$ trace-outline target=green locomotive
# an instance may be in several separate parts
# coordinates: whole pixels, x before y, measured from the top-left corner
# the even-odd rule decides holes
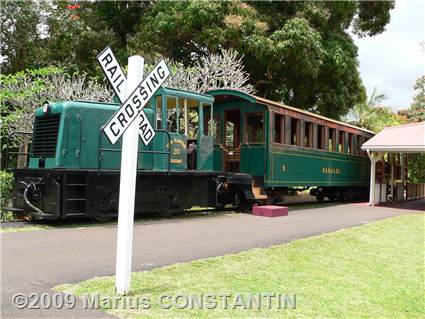
[[[139,213],[156,211],[165,215],[194,206],[221,207],[230,203],[245,207],[255,202],[278,202],[289,190],[312,187],[312,193],[320,200],[326,197],[333,199],[349,199],[367,195],[369,162],[360,149],[361,144],[372,136],[371,132],[314,114],[233,90],[218,90],[203,94],[161,87],[143,110],[157,133],[148,147],[139,142],[138,167],[135,211]],[[112,146],[102,131],[102,127],[118,108],[119,104],[73,101],[65,102],[47,103],[36,110],[28,167],[14,169],[13,211],[29,214],[38,219],[55,219],[73,216],[86,216],[106,221],[116,215],[118,207],[119,179],[121,141]]]

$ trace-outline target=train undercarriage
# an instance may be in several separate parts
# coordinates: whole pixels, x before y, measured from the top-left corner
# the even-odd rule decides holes
[[[8,210],[18,214],[30,215],[34,219],[60,219],[79,216],[85,216],[100,221],[106,221],[116,217],[118,210],[119,188],[119,171],[78,170],[19,169],[14,170],[15,182],[12,201],[13,207]],[[163,216],[169,216],[175,212],[184,210],[193,206],[221,208],[230,203],[235,203],[241,208],[247,207],[256,201],[251,189],[252,179],[246,174],[189,171],[175,172],[138,171],[135,204],[135,213],[156,212]]]

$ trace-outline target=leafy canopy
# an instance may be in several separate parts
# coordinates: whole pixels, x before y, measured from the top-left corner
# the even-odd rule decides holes
[[[59,66],[69,72],[78,70],[92,76],[103,76],[93,57],[107,45],[112,45],[120,63],[125,64],[128,54],[141,54],[150,62],[154,62],[160,54],[188,67],[194,66],[202,58],[219,52],[223,49],[234,49],[242,55],[245,69],[250,75],[250,82],[260,95],[335,118],[341,117],[355,104],[365,100],[365,94],[358,70],[357,49],[349,33],[349,29],[361,36],[373,36],[383,31],[390,18],[390,10],[395,6],[393,1],[368,2],[364,1],[321,2],[271,1],[264,2],[232,1],[205,1],[201,0],[183,1],[75,1],[71,3],[53,0],[49,1],[3,1],[0,14],[1,26],[1,54],[8,57],[2,65],[3,73],[13,74],[19,71],[49,66]]]
[[[154,52],[167,56],[186,65],[192,65],[201,56],[216,52],[222,48],[233,48],[244,54],[244,63],[250,75],[252,83],[259,94],[274,99],[302,108],[316,111],[328,116],[336,118],[347,113],[353,105],[366,99],[357,67],[357,49],[348,31],[349,27],[353,25],[354,32],[362,36],[374,35],[383,31],[390,18],[389,11],[395,6],[392,2],[257,2],[175,1],[177,2],[157,2],[141,19],[137,33],[128,41],[131,52],[147,53]]]

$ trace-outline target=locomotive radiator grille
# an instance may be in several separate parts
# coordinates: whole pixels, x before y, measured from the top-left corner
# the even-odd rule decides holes
[[[50,116],[41,116],[35,118],[35,124],[33,137],[32,152],[32,156],[54,157],[55,156],[59,127],[60,115],[52,115]]]

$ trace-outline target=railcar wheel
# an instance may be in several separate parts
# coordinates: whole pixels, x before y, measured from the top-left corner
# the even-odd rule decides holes
[[[335,196],[337,195],[331,194],[327,196],[330,201],[335,201],[337,197]]]
[[[252,204],[248,203],[244,198],[243,194],[242,194],[238,192],[235,195],[234,203],[238,210],[239,210],[242,212],[246,212],[250,211]]]

